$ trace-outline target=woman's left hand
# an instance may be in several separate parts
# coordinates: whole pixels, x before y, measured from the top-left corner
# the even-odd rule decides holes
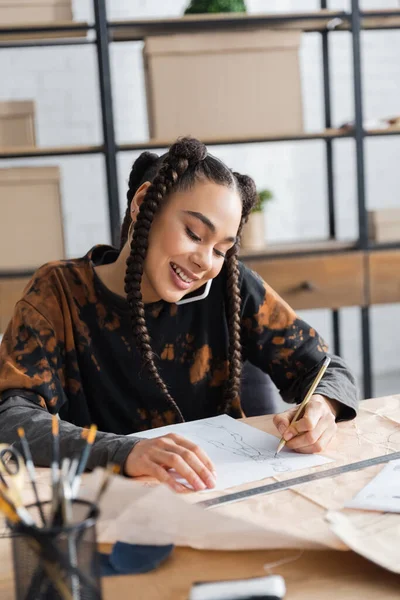
[[[280,434],[286,441],[286,447],[301,453],[317,453],[323,451],[335,435],[337,428],[335,420],[339,404],[336,400],[331,400],[321,395],[315,394],[311,398],[305,408],[303,416],[294,424],[290,425],[292,419],[298,409],[298,406],[283,413],[275,415],[273,421]]]

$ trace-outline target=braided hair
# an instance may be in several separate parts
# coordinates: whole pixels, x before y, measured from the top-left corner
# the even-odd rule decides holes
[[[242,203],[242,214],[235,245],[228,251],[226,260],[227,274],[227,287],[226,292],[229,339],[229,374],[224,393],[223,411],[229,411],[231,407],[239,402],[239,392],[242,364],[241,345],[239,271],[237,256],[242,228],[257,200],[257,195],[254,182],[251,178],[232,171],[218,159],[208,154],[205,145],[193,138],[181,138],[170,147],[169,152],[159,158],[155,153],[143,152],[133,165],[130,175],[127,196],[128,203],[121,233],[121,249],[126,243],[131,222],[131,202],[136,192],[144,182],[151,182],[141,204],[133,231],[125,278],[125,290],[130,309],[133,334],[144,365],[148,370],[170,405],[183,421],[182,415],[176,403],[172,397],[156,366],[150,338],[145,319],[145,312],[141,289],[144,262],[147,254],[149,234],[154,217],[171,192],[190,190],[198,181],[210,181],[235,190],[239,193]]]

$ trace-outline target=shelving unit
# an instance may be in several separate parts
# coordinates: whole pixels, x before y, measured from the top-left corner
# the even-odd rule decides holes
[[[106,0],[94,0],[95,22],[91,24],[80,22],[30,26],[0,27],[0,48],[96,44],[104,141],[102,145],[31,148],[0,148],[0,159],[31,158],[93,154],[102,154],[105,161],[111,241],[118,244],[120,221],[116,157],[118,152],[135,151],[168,147],[173,140],[153,140],[141,143],[115,143],[109,51],[109,44],[143,40],[148,35],[203,31],[208,29],[217,30],[253,29],[260,27],[299,28],[306,32],[317,32],[321,34],[321,47],[324,89],[325,130],[318,132],[289,135],[245,138],[203,139],[208,146],[250,143],[324,140],[326,153],[327,208],[329,219],[329,239],[317,243],[279,244],[270,245],[262,252],[243,254],[242,258],[261,272],[276,261],[286,261],[285,266],[280,262],[280,271],[295,265],[297,273],[300,264],[307,270],[317,259],[322,266],[327,260],[338,269],[342,264],[349,272],[356,267],[361,269],[361,279],[357,280],[359,286],[347,302],[325,303],[326,307],[332,308],[332,325],[334,337],[334,351],[340,354],[340,319],[339,306],[360,305],[363,355],[364,397],[372,396],[369,305],[375,297],[379,303],[393,301],[393,285],[387,297],[381,290],[387,286],[388,271],[379,274],[379,284],[374,280],[376,268],[385,252],[390,253],[390,260],[400,267],[400,243],[376,244],[368,240],[367,213],[365,199],[364,138],[400,135],[400,129],[364,131],[362,110],[360,33],[361,29],[374,30],[400,29],[400,10],[378,10],[360,11],[358,0],[352,0],[352,12],[328,10],[327,0],[320,0],[321,11],[304,13],[257,15],[230,14],[224,15],[192,15],[180,19],[107,21]],[[340,242],[336,240],[335,205],[333,167],[333,145],[336,139],[351,138],[355,140],[357,175],[357,196],[359,235],[355,242]],[[328,37],[342,31],[351,31],[353,54],[355,122],[354,130],[347,131],[332,128]],[[324,294],[316,292],[314,283],[306,279],[298,284],[298,306],[316,307],[315,302],[323,302]],[[0,278],[17,278],[29,276],[29,272],[8,272],[0,272]]]
[[[317,132],[307,132],[293,135],[287,134],[268,136],[255,136],[251,138],[203,138],[204,143],[208,146],[225,145],[232,145],[258,143],[323,140],[330,140],[348,138],[353,138],[355,133],[332,128]],[[0,158],[8,159],[56,156],[83,155],[88,154],[99,154],[105,152],[105,145],[80,146],[32,147],[15,147],[0,148]],[[159,139],[154,138],[146,142],[140,142],[116,144],[116,152],[139,151],[165,148],[170,145],[171,140]],[[371,130],[365,131],[365,137],[376,137],[395,136],[400,135],[400,129],[393,128],[389,128],[384,130]]]

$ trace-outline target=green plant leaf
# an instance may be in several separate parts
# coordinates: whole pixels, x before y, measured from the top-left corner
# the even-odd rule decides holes
[[[247,12],[246,6],[244,0],[192,0],[183,14],[200,14],[211,13],[234,12]]]
[[[266,189],[263,189],[258,191],[258,201],[256,205],[254,207],[251,212],[262,212],[263,208],[267,202],[273,199],[273,194],[270,190]]]

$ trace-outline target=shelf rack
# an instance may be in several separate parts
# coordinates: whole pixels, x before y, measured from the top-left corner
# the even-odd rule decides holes
[[[115,138],[109,51],[110,43],[140,41],[149,35],[169,35],[180,32],[250,29],[260,27],[299,28],[306,32],[321,33],[325,129],[319,132],[290,135],[280,135],[245,138],[219,138],[202,140],[209,146],[253,143],[324,140],[325,144],[327,171],[327,205],[329,221],[329,240],[309,244],[271,245],[262,252],[262,256],[279,257],[312,255],[363,250],[367,259],[369,251],[400,248],[400,243],[376,244],[368,240],[367,214],[365,198],[364,138],[400,135],[400,129],[364,131],[363,125],[360,36],[361,30],[377,30],[400,29],[400,10],[376,10],[360,11],[359,0],[351,0],[351,12],[327,10],[328,0],[320,0],[320,11],[306,13],[197,15],[168,19],[108,21],[106,11],[106,0],[93,0],[95,17],[94,24],[82,22],[28,25],[16,27],[0,27],[0,48],[14,48],[60,46],[92,44],[96,46],[97,53],[103,134],[103,145],[30,148],[0,148],[0,159],[34,158],[56,156],[103,154],[105,163],[111,240],[114,245],[118,243],[120,227],[120,215],[117,174],[117,153],[168,147],[173,140],[152,140],[147,142],[117,143]],[[340,242],[335,239],[336,235],[333,165],[333,142],[342,138],[354,138],[356,151],[357,194],[359,238],[351,242]],[[355,122],[353,130],[332,129],[329,57],[329,36],[344,31],[351,32],[353,53]],[[369,305],[360,307],[361,321],[364,397],[372,397],[371,355]],[[340,315],[338,310],[332,310],[332,323],[335,353],[340,354]],[[31,271],[2,271],[0,276],[9,278],[29,276]]]

